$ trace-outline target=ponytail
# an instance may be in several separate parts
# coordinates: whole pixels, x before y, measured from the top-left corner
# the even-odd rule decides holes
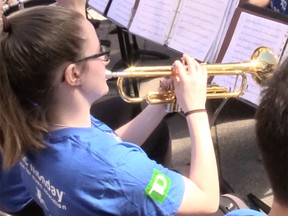
[[[1,65],[0,70],[1,70],[0,77],[1,88],[0,89],[0,98],[1,102],[0,111],[0,145],[1,153],[3,156],[3,168],[7,169],[13,165],[20,160],[21,156],[31,148],[36,149],[40,149],[44,148],[43,140],[42,136],[43,132],[47,132],[47,127],[41,124],[41,122],[45,122],[39,111],[37,113],[37,109],[30,106],[30,110],[28,109],[23,109],[23,104],[20,104],[18,99],[13,92],[9,83],[9,79],[7,75],[7,70],[5,66],[5,62],[1,61]],[[0,59],[3,59],[3,54],[0,50]]]
[[[59,74],[56,74],[65,62],[72,62],[79,58],[83,49],[83,40],[81,33],[81,20],[85,18],[77,13],[62,7],[40,6],[19,11],[14,13],[5,19],[5,27],[2,32],[0,40],[0,150],[3,160],[3,168],[6,169],[17,163],[26,152],[31,151],[36,151],[45,148],[43,140],[44,134],[48,132],[48,125],[46,119],[46,114],[53,97],[54,90]]]

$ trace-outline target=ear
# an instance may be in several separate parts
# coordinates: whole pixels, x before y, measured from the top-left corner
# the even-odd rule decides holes
[[[80,75],[79,66],[78,68],[76,64],[71,64],[67,66],[64,72],[65,81],[69,84],[73,86],[77,86],[80,85],[81,81],[80,83]]]

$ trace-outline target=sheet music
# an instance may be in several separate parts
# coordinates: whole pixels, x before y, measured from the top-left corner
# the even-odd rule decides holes
[[[181,5],[180,12],[174,24],[174,27],[171,36],[169,40],[168,46],[183,53],[187,53],[197,59],[203,61],[205,58],[210,48],[215,40],[221,26],[224,22],[222,23],[225,12],[229,5],[229,1],[225,0],[184,0]]]
[[[89,0],[88,3],[89,6],[97,11],[103,15],[107,6],[109,2],[109,0]]]
[[[179,0],[143,0],[139,2],[138,7],[131,25],[129,29],[131,33],[135,34],[161,44],[163,45],[166,43],[167,35],[172,24],[175,15],[175,11],[178,6]]]
[[[287,39],[288,31],[288,25],[283,24],[266,18],[254,15],[248,13],[242,12],[237,23],[235,30],[228,48],[226,52],[222,61],[223,63],[234,62],[238,62],[249,61],[252,54],[255,49],[261,46],[266,46],[272,49],[279,58],[280,56],[284,45]],[[248,82],[247,90],[242,97],[244,99],[257,105],[259,105],[260,95],[261,91],[261,87],[253,80],[251,75],[247,74]],[[212,81],[220,85],[224,85],[233,89],[235,82],[235,77],[229,76],[216,76]],[[236,85],[239,86],[239,83]]]
[[[284,50],[283,48],[282,56],[281,56],[279,64],[283,63],[283,62],[287,57],[288,59],[288,40],[287,38],[285,45]],[[287,37],[288,39],[288,36]]]
[[[115,21],[119,25],[123,27],[128,27],[132,16],[133,14],[134,7],[136,0],[113,0],[110,6],[107,16],[107,18],[112,20]]]
[[[225,13],[222,22],[225,24],[221,25],[221,26],[217,37],[210,49],[205,59],[205,61],[211,63],[215,63],[220,51],[222,45],[226,35],[231,21],[233,17],[234,13],[236,9],[239,4],[239,0],[230,0],[229,3],[228,9]]]

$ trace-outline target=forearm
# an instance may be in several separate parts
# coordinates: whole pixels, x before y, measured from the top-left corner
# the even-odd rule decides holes
[[[141,113],[132,120],[115,131],[124,141],[131,142],[137,144],[141,146],[146,140],[149,136],[159,124],[163,118],[166,114],[164,105],[148,105]]]
[[[190,178],[199,188],[203,193],[204,197],[209,198],[206,200],[217,200],[219,195],[219,186],[218,177],[217,164],[211,134],[207,113],[203,112],[189,115],[186,117],[188,125],[191,138],[192,147],[191,148],[191,155]]]
[[[272,1],[270,0],[241,0],[242,3],[247,3],[261,7],[265,7]]]

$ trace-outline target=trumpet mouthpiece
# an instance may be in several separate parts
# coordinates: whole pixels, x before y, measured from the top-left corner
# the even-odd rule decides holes
[[[113,74],[111,70],[105,69],[105,74],[106,80],[108,80],[112,78],[113,78]]]

